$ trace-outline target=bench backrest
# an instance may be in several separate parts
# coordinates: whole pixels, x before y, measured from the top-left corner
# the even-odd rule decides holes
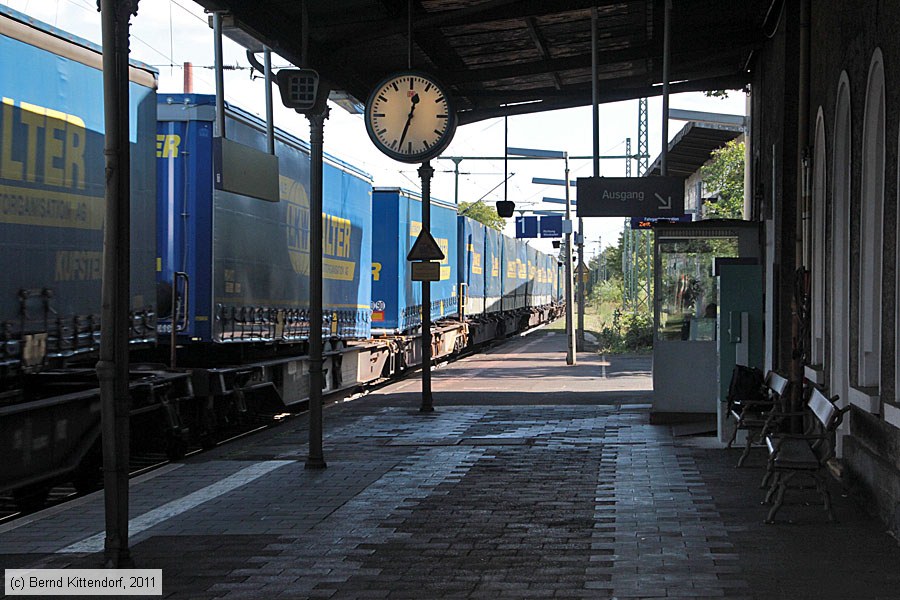
[[[813,389],[808,404],[810,411],[825,430],[830,430],[836,426],[835,420],[843,413],[837,406],[818,389]]]
[[[766,376],[765,384],[768,390],[780,397],[784,394],[784,392],[788,385],[788,380],[773,370],[770,370]]]

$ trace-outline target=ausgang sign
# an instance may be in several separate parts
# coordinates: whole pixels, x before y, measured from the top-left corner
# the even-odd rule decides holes
[[[684,179],[677,177],[650,176],[652,177],[599,177],[577,178],[577,216],[582,217],[656,217],[679,216],[684,214]]]

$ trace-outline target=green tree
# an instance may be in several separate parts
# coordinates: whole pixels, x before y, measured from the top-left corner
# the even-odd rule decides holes
[[[474,203],[462,201],[458,204],[458,214],[468,217],[498,231],[502,231],[505,224],[505,219],[497,214],[496,209],[480,200]]]
[[[718,195],[718,202],[705,204],[707,216],[722,218],[741,218],[743,213],[744,189],[745,143],[733,140],[713,152],[711,162],[703,167],[700,172],[702,181],[707,191]]]
[[[603,252],[609,271],[608,279],[616,279],[620,281],[624,280],[622,265],[624,250],[624,230],[619,235],[616,245],[605,248]]]

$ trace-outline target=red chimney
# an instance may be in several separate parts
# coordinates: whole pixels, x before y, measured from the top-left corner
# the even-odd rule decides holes
[[[193,70],[191,62],[184,62],[184,70],[183,81],[184,93],[193,93]]]

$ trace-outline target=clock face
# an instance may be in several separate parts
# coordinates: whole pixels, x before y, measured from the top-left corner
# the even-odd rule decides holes
[[[377,86],[370,96],[365,109],[366,126],[371,139],[381,151],[392,158],[404,162],[421,162],[437,156],[450,142],[455,131],[456,117],[448,96],[441,85],[428,75],[417,72],[403,72],[389,77]]]

